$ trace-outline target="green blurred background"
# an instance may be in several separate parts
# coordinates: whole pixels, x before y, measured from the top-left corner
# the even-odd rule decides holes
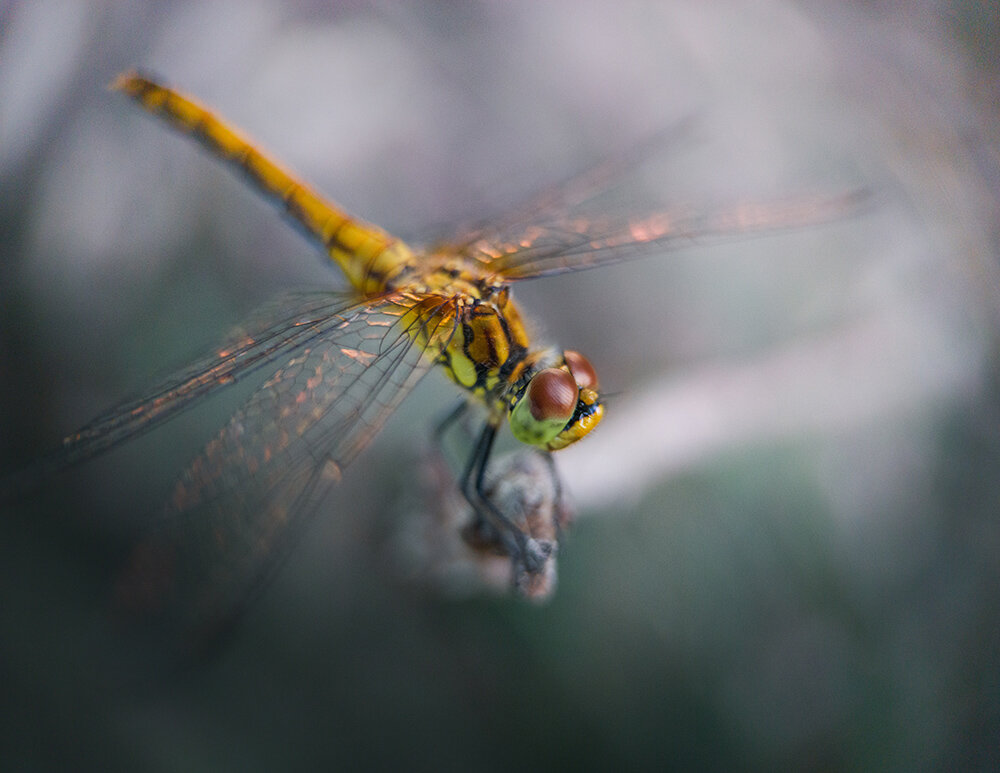
[[[560,591],[545,607],[483,593],[459,598],[406,582],[395,551],[428,425],[455,397],[442,379],[428,378],[359,461],[234,635],[209,661],[178,671],[158,644],[121,633],[105,616],[106,589],[126,533],[155,515],[175,476],[235,407],[225,396],[5,507],[0,533],[0,766],[4,769],[621,769],[988,770],[1000,763],[1000,394],[998,390],[998,6],[988,2],[405,2],[16,0],[0,10],[0,470],[26,464],[83,423],[207,346],[258,304],[285,288],[337,283],[310,246],[228,172],[104,87],[121,69],[146,67],[211,105],[346,207],[404,237],[433,233],[441,224],[490,215],[685,116],[698,118],[692,135],[646,163],[608,206],[706,204],[871,187],[876,206],[833,225],[680,250],[633,263],[516,288],[547,338],[588,353],[614,397],[599,433],[558,458],[579,518],[560,555]]]

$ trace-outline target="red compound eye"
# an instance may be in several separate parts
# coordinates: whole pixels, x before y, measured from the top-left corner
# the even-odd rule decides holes
[[[596,372],[592,365],[586,357],[577,351],[567,349],[564,353],[564,361],[569,368],[579,388],[598,389],[598,380]]]
[[[531,378],[526,395],[531,415],[537,421],[559,420],[568,421],[572,414],[578,399],[578,387],[572,375],[560,369],[551,368],[540,371]]]

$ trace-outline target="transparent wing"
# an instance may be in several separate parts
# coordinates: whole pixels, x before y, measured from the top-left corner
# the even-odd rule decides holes
[[[325,292],[286,293],[267,304],[228,337],[223,344],[186,367],[163,378],[140,396],[115,407],[64,439],[60,447],[31,466],[4,479],[0,488],[0,499],[11,499],[37,486],[57,471],[95,456],[149,430],[193,405],[198,401],[279,358],[284,357],[356,319],[364,308],[354,294]]]
[[[515,227],[502,234],[492,234],[464,246],[460,251],[472,260],[485,264],[498,275],[512,281],[582,270],[623,261],[672,248],[811,225],[842,217],[858,210],[870,196],[868,191],[857,190],[833,195],[801,196],[762,202],[741,203],[709,210],[680,207],[634,218],[620,218],[585,215]]]
[[[227,626],[272,567],[344,467],[377,432],[394,409],[431,365],[455,329],[452,301],[435,295],[391,294],[330,315],[320,334],[296,346],[294,354],[259,388],[180,477],[166,511],[133,552],[116,588],[118,605],[128,614],[150,614],[179,634],[186,645],[199,645]]]
[[[626,179],[627,174],[656,154],[675,149],[684,139],[690,139],[697,124],[697,116],[689,116],[633,145],[628,151],[612,157],[531,198],[503,215],[484,222],[459,227],[453,236],[427,250],[432,253],[459,254],[486,266],[499,276],[512,281],[588,269],[691,244],[718,241],[816,224],[853,214],[871,197],[868,190],[851,190],[828,194],[808,194],[767,201],[737,202],[724,206],[699,207],[679,206],[636,217],[611,217],[586,211],[593,201]]]
[[[612,188],[624,179],[629,171],[639,166],[657,152],[674,149],[692,133],[696,120],[694,116],[688,116],[632,145],[627,151],[611,156],[557,184],[549,186],[535,195],[519,203],[515,208],[487,220],[455,227],[448,240],[451,250],[465,252],[475,243],[505,243],[512,233],[521,232],[541,222],[557,222],[565,220],[581,205]]]

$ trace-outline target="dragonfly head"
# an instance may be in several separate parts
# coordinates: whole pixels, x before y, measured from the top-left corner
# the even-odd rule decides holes
[[[600,400],[596,372],[588,360],[579,352],[568,350],[563,353],[563,361],[561,365],[540,370],[532,376],[512,407],[509,421],[512,433],[519,441],[553,451],[566,447],[589,433],[599,422],[603,415],[603,406]]]

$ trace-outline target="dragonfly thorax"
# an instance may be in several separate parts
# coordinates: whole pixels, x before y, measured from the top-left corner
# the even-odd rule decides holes
[[[498,418],[507,412],[512,433],[519,441],[552,451],[564,448],[589,433],[601,419],[603,411],[598,392],[598,381],[594,368],[582,354],[572,350],[561,353],[532,347],[524,322],[505,284],[492,285],[484,281],[456,297],[457,326],[439,359],[447,374],[456,382],[485,403],[489,411]]]

